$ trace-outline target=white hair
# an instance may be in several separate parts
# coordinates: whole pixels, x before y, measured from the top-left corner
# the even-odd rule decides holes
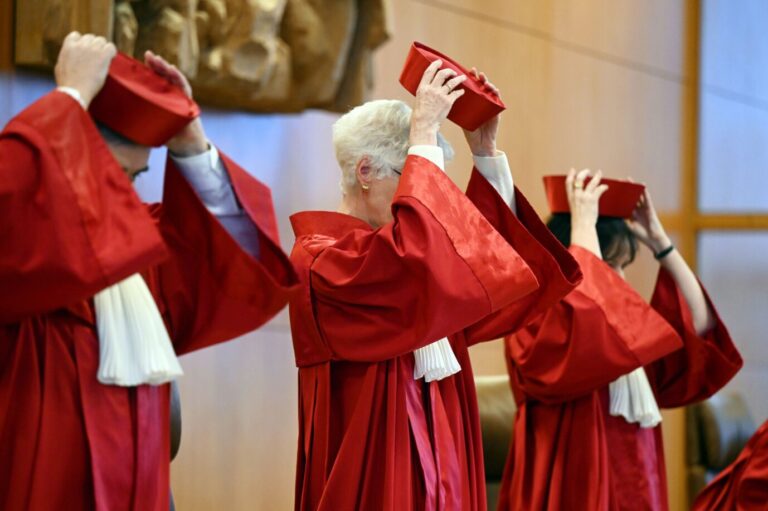
[[[377,179],[393,176],[403,168],[408,153],[410,124],[412,109],[400,100],[373,100],[365,103],[353,109],[338,119],[333,126],[333,141],[336,157],[342,171],[341,187],[344,192],[352,189],[356,183],[356,168],[361,158],[366,157]],[[438,145],[443,149],[445,160],[449,161],[453,156],[453,150],[448,142],[438,133]]]

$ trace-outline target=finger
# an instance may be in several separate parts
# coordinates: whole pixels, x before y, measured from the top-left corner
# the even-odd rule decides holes
[[[82,36],[80,40],[81,42],[90,44],[91,43],[95,40],[95,36],[92,34],[86,34]]]
[[[458,74],[452,68],[445,68],[437,72],[431,84],[439,87],[443,86],[448,79]]]
[[[471,71],[474,78],[478,80],[480,79],[479,73],[476,67],[472,67]]]
[[[576,173],[575,169],[571,168],[568,173],[566,177],[566,191],[569,201],[573,191],[573,190]]]
[[[489,81],[486,74],[482,72],[480,72],[480,78],[482,84],[487,85]]]
[[[444,86],[447,87],[449,92],[456,88],[456,87],[462,83],[467,79],[467,75],[460,75],[451,79],[447,82],[446,82]]]
[[[595,190],[595,195],[598,199],[609,189],[609,185],[605,184],[600,184]]]
[[[465,91],[465,89],[457,89],[448,94],[448,98],[450,99],[452,103],[459,99],[460,97],[464,95]]]
[[[574,181],[574,189],[583,189],[585,180],[589,176],[590,172],[589,169],[583,169],[576,174]]]
[[[593,177],[585,187],[585,191],[586,190],[590,192],[594,192],[600,184],[602,177],[602,171],[598,170]]]
[[[421,80],[420,85],[426,85],[431,84],[437,72],[442,65],[442,60],[438,59],[430,64],[425,71],[423,75]]]
[[[77,31],[71,31],[65,38],[63,42],[66,43],[70,43],[74,42],[78,40],[82,37],[80,33]]]

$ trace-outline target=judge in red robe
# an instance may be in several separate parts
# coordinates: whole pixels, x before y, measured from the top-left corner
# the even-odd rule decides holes
[[[135,81],[133,75],[109,77],[126,82],[122,106],[139,120],[142,109],[154,104],[154,114],[143,119],[143,125],[123,126],[119,115],[106,121],[123,135],[103,127],[101,133],[86,109],[99,91],[116,50],[102,38],[72,34],[66,38],[55,70],[59,88],[41,98],[8,123],[0,135],[0,454],[0,509],[7,511],[91,510],[106,511],[167,511],[169,507],[169,385],[163,382],[179,374],[175,356],[231,339],[258,327],[282,308],[296,276],[279,247],[269,190],[207,144],[199,119],[185,124],[170,140],[163,204],[146,207],[135,194],[129,177],[146,166],[149,150],[123,137],[162,133],[168,126],[157,112],[173,118],[164,101],[167,95],[187,97],[174,86],[189,88],[182,74],[150,53],[146,63],[172,83],[153,75],[149,83]],[[162,92],[142,98],[144,84]],[[131,67],[147,70],[138,61]],[[154,337],[137,339],[137,333]]]
[[[692,511],[763,511],[768,509],[768,421],[766,421],[751,438],[735,461],[721,472],[697,497],[691,507]]]
[[[512,389],[518,406],[507,464],[502,483],[499,510],[667,510],[668,506],[659,407],[679,407],[706,398],[722,387],[741,367],[741,359],[706,293],[667,237],[646,192],[641,199],[631,222],[607,216],[597,209],[601,194],[613,192],[596,177],[585,186],[588,171],[570,173],[566,185],[571,214],[555,214],[548,225],[579,262],[585,280],[572,292],[529,326],[505,340]],[[622,269],[634,259],[637,239],[651,248],[662,264],[650,306],[624,281]]]
[[[296,510],[480,510],[486,507],[481,439],[475,391],[468,350],[472,344],[496,338],[520,326],[571,290],[580,277],[574,261],[545,228],[523,196],[514,189],[506,158],[495,146],[498,117],[466,135],[477,164],[465,196],[443,172],[444,144],[438,145],[437,129],[461,90],[453,90],[462,81],[449,68],[438,72],[439,59],[425,71],[413,111],[400,101],[372,101],[352,110],[334,124],[334,144],[342,172],[343,198],[339,212],[302,212],[291,217],[297,238],[292,254],[303,287],[289,303],[296,361],[299,368],[299,440],[296,488]]]

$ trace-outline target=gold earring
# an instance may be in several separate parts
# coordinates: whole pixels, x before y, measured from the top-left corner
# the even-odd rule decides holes
[[[369,185],[363,184],[361,186],[364,191],[368,191],[370,189]]]

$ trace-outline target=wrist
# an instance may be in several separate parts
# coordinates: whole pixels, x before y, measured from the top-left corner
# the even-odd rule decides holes
[[[202,142],[198,140],[192,141],[178,141],[171,143],[170,141],[167,145],[169,152],[174,156],[184,158],[198,155],[207,152],[210,148],[210,146],[206,140]]]
[[[588,218],[572,217],[571,224],[571,228],[572,232],[585,232],[583,231],[592,232],[596,232],[596,228],[597,220],[595,219]]]
[[[672,241],[666,234],[662,235],[652,237],[649,241],[649,248],[656,254],[672,246]]]
[[[202,128],[202,124],[198,118],[193,121],[176,136],[169,141],[166,145],[169,151],[174,155],[180,157],[187,157],[192,156],[206,152],[209,148],[208,140]]]
[[[409,141],[410,145],[437,145],[437,140],[438,126],[431,126],[425,123],[415,123],[412,124],[409,136]]]
[[[470,148],[473,155],[479,157],[493,157],[497,156],[498,152],[495,144],[493,145],[489,145],[477,147],[472,147]]]
[[[86,96],[78,89],[74,87],[63,85],[58,85],[56,89],[57,90],[64,93],[68,95],[75,100],[81,105],[84,110],[87,110],[92,98]]]

